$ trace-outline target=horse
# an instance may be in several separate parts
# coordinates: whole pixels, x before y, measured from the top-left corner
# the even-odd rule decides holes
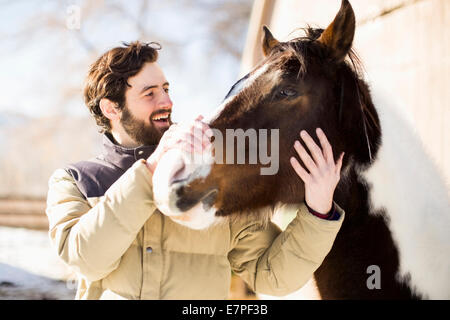
[[[293,144],[299,137],[300,129],[314,134],[316,127],[322,128],[332,145],[335,161],[340,152],[345,152],[340,181],[335,190],[334,199],[347,213],[331,250],[313,276],[321,299],[450,299],[450,260],[449,256],[450,204],[446,186],[438,169],[428,156],[410,124],[393,105],[392,99],[382,95],[374,95],[362,74],[362,65],[352,46],[355,30],[355,16],[349,1],[343,0],[335,19],[325,29],[306,27],[304,36],[285,42],[279,42],[265,25],[262,45],[264,59],[248,74],[235,84],[215,113],[205,120],[214,131],[214,138],[230,129],[254,130],[275,129],[279,139],[274,151],[280,154],[275,174],[260,174],[267,164],[260,161],[249,163],[250,157],[245,156],[246,163],[227,162],[218,164],[215,157],[218,151],[223,156],[237,150],[214,144],[215,154],[196,162],[190,161],[185,153],[175,150],[166,153],[162,168],[156,170],[153,179],[155,202],[163,213],[174,216],[188,213],[198,218],[194,224],[185,223],[189,227],[201,229],[224,219],[249,215],[262,220],[271,219],[266,213],[258,215],[262,208],[274,208],[278,204],[290,204],[304,201],[304,185],[290,165],[289,159],[295,155]],[[272,146],[277,142],[266,137],[265,142]],[[245,151],[250,152],[251,146],[245,144]],[[374,283],[371,276],[379,276]],[[312,134],[318,146],[318,138]]]

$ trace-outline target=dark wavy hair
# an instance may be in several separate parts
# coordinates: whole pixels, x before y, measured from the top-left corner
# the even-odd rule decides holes
[[[145,63],[150,62],[155,62],[158,57],[158,50],[161,49],[161,45],[155,42],[145,43],[137,41],[129,43],[123,43],[123,46],[114,48],[106,52],[91,65],[87,76],[85,82],[83,94],[86,105],[96,121],[97,125],[101,127],[100,132],[107,132],[111,130],[111,125],[109,119],[104,116],[100,108],[100,99],[106,98],[116,103],[118,108],[121,110],[125,107],[125,92],[130,85],[126,82],[129,78],[139,73]]]

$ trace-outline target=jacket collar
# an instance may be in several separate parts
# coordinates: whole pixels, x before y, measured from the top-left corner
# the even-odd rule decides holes
[[[140,159],[146,159],[153,153],[157,146],[158,145],[152,145],[148,146],[144,145],[134,148],[127,148],[120,145],[116,143],[110,133],[103,133],[103,153],[102,155],[105,161],[111,163],[125,171],[133,165],[133,163]]]

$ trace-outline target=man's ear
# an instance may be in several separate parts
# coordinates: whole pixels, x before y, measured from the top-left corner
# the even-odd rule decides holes
[[[263,36],[262,47],[264,56],[268,56],[274,47],[276,47],[280,42],[276,39],[275,39],[270,31],[267,26],[264,25],[263,28],[264,35]]]
[[[339,62],[344,60],[352,45],[355,31],[355,17],[354,12],[348,0],[342,0],[340,9],[332,23],[325,29],[317,41],[326,46],[330,51],[333,59]]]
[[[105,117],[112,121],[119,120],[120,120],[121,111],[117,108],[117,103],[114,102],[106,98],[102,98],[99,105],[102,112]]]

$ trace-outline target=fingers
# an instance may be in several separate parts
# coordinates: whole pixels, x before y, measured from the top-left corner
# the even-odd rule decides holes
[[[303,162],[310,173],[313,173],[317,171],[317,167],[315,163],[311,157],[309,155],[305,149],[300,143],[299,141],[295,141],[294,146],[295,149]]]
[[[316,132],[320,142],[320,148],[314,141],[304,130],[300,134],[311,154],[308,154],[307,150],[303,147],[299,141],[295,141],[294,146],[304,165],[302,166],[295,157],[290,158],[290,163],[294,170],[304,183],[305,197],[305,201],[315,210],[319,212],[328,212],[332,202],[334,192],[340,179],[340,171],[342,167],[344,153],[341,153],[336,163],[334,161],[332,148],[322,130],[317,129]]]
[[[164,144],[169,148],[176,147],[187,151],[191,153],[194,152],[201,153],[212,144],[210,139],[213,135],[212,131],[206,123],[202,122],[203,116],[199,115],[193,122],[180,125],[176,126],[171,130],[169,135],[165,139]]]
[[[298,175],[303,181],[305,184],[309,183],[310,177],[310,176],[307,171],[303,168],[297,160],[296,158],[292,157],[290,158],[290,162],[295,171]]]
[[[203,118],[204,117],[200,115],[200,116],[196,118],[195,122],[195,126],[201,129],[202,133],[206,135],[210,139],[213,135],[212,129],[209,126],[209,125],[202,121],[201,121]]]
[[[303,129],[300,133],[301,138],[302,138],[312,155],[317,166],[323,166],[325,163],[324,155],[323,155],[322,151],[319,146],[315,143],[311,136],[304,130]]]
[[[334,160],[332,148],[325,134],[322,130],[321,128],[317,128],[316,131],[318,137],[322,147],[324,158],[325,156],[325,160],[329,165],[333,163],[334,165]]]
[[[195,121],[191,128],[191,133],[195,138],[195,143],[199,145],[197,146],[203,148],[207,148],[210,144],[211,146],[211,137],[213,136],[213,132],[207,124],[200,121]]]
[[[208,141],[205,141],[207,146],[210,142],[211,137],[213,136],[213,132],[209,126],[204,122],[200,120],[203,120],[203,116],[201,115],[199,115],[196,119],[194,123],[195,128],[198,128],[201,132],[202,133],[198,135],[201,135],[203,139]]]
[[[305,168],[309,171],[309,177],[312,178],[319,176],[328,175],[329,173],[333,173],[339,176],[342,166],[344,153],[342,153],[336,163],[334,161],[333,150],[324,132],[320,128],[316,128],[316,132],[320,142],[321,147],[319,147],[308,133],[304,130],[300,131],[300,136],[305,143],[310,153],[303,147],[299,141],[295,141],[294,148],[297,152],[305,167],[303,167],[296,161],[294,162],[291,158],[291,163],[294,168],[297,167],[296,172],[303,175],[302,179],[304,180],[305,176],[305,172],[308,173]],[[297,169],[299,165],[301,169]]]
[[[203,116],[199,115],[193,122],[186,124],[181,124],[175,123],[170,126],[168,130],[165,131],[154,153],[149,158],[150,163],[154,166],[159,162],[164,153],[173,148],[180,149],[192,154],[195,153],[203,154],[212,144],[210,139],[213,135],[212,131],[206,123],[202,122]]]

